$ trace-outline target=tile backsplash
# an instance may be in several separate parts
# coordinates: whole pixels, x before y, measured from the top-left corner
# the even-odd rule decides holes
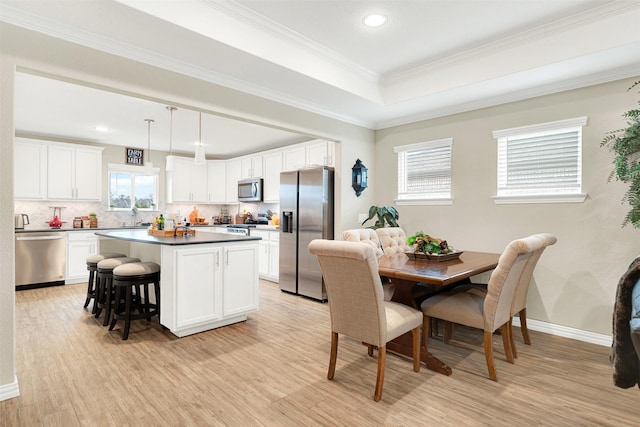
[[[14,213],[23,213],[29,215],[29,223],[28,228],[35,228],[46,227],[53,216],[54,207],[61,207],[63,228],[71,228],[74,216],[85,216],[91,213],[96,213],[100,227],[108,227],[125,225],[133,225],[133,215],[131,211],[111,211],[105,208],[104,204],[100,202],[52,201],[36,201],[14,200]],[[220,215],[221,209],[226,208],[229,215],[234,216],[245,211],[252,213],[255,218],[259,212],[273,211],[278,212],[279,204],[253,203],[243,203],[239,205],[195,205],[200,212],[205,216],[207,222],[212,223],[212,217]],[[152,222],[160,213],[177,212],[182,217],[188,217],[194,206],[193,204],[168,204],[160,203],[160,211],[139,211],[136,220],[140,222]]]

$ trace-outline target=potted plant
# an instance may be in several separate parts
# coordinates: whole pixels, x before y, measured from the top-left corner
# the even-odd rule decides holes
[[[386,227],[387,225],[391,227],[399,227],[397,220],[399,219],[399,215],[397,211],[394,207],[390,206],[383,206],[379,207],[374,205],[372,205],[369,210],[369,215],[367,219],[362,222],[362,225],[376,217],[376,220],[373,226],[367,227],[374,229]]]
[[[614,130],[607,133],[600,146],[608,148],[615,153],[614,163],[614,169],[609,176],[609,182],[614,177],[618,180],[630,185],[622,200],[627,201],[631,208],[625,217],[622,224],[623,227],[629,224],[636,228],[640,229],[640,109],[636,108],[628,111],[622,115],[627,121],[628,126],[625,128]],[[636,81],[628,90],[630,90],[640,84],[640,81]]]

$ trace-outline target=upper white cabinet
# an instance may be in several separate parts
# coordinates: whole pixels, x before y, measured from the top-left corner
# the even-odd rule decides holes
[[[320,140],[315,140],[288,148],[283,153],[283,171],[290,171],[313,166],[335,166],[334,153],[334,143],[330,141]]]
[[[207,203],[226,203],[226,194],[227,190],[226,183],[226,161],[207,161],[207,179],[208,183],[207,187],[208,191]]]
[[[47,196],[47,188],[46,184],[47,172],[47,146],[41,142],[31,142],[28,140],[16,139],[14,147],[14,198],[19,199],[44,200]]]
[[[283,153],[279,151],[277,152],[264,155],[263,195],[263,201],[267,203],[279,203],[280,173],[283,167]]]
[[[306,151],[304,146],[298,146],[286,149],[283,153],[283,171],[288,171],[297,170],[304,167],[306,162]]]
[[[102,169],[102,148],[98,148],[72,144],[59,144],[47,144],[47,199],[54,200],[76,200],[99,201],[101,197]]]
[[[167,190],[167,203],[187,202],[191,203],[195,202],[200,203],[204,203],[208,201],[208,180],[207,175],[208,169],[207,165],[195,165],[192,158],[174,157],[174,170],[167,172],[166,186]]]
[[[317,140],[305,144],[306,166],[335,166],[334,157],[334,143],[329,141]]]
[[[241,179],[256,178],[263,177],[263,158],[262,154],[257,156],[250,156],[241,158]]]
[[[226,166],[226,203],[238,203],[237,190],[237,184],[241,177],[241,169],[242,167],[240,159],[234,159],[227,161]]]

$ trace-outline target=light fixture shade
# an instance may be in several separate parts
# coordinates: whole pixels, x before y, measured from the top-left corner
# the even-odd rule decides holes
[[[198,146],[197,144],[195,148],[195,153],[194,164],[197,165],[205,165],[206,163],[205,153],[205,149],[201,142]]]
[[[169,155],[167,156],[166,157],[166,162],[165,169],[167,172],[172,171],[174,171],[175,167],[175,156]]]

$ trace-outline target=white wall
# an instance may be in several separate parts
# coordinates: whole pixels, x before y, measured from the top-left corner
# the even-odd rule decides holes
[[[343,218],[357,220],[357,212],[365,212],[370,204],[368,199],[356,199],[350,187],[351,168],[357,157],[371,162],[374,156],[374,131],[348,124],[212,84],[62,41],[0,22],[0,63],[2,67],[0,78],[2,88],[0,126],[0,239],[2,243],[0,255],[0,400],[2,391],[13,386],[15,377],[15,342],[21,331],[15,331],[14,308],[14,286],[13,229],[11,223],[13,212],[13,172],[12,153],[14,129],[12,116],[13,106],[13,77],[15,70],[35,72],[122,93],[133,94],[165,104],[188,106],[210,112],[217,112],[272,125],[311,136],[337,141],[336,190],[336,232],[339,236],[343,227]],[[77,308],[82,309],[80,301]]]
[[[445,239],[456,248],[466,250],[500,252],[510,240],[538,232],[549,232],[558,236],[558,243],[546,251],[536,269],[528,300],[528,318],[611,336],[612,310],[618,279],[634,258],[640,254],[640,230],[620,226],[628,208],[620,202],[627,187],[617,182],[606,183],[611,168],[612,154],[599,146],[605,132],[622,127],[621,113],[637,106],[638,93],[625,91],[636,78],[591,87],[393,128],[377,132],[375,176],[379,184],[376,189],[376,204],[392,204],[397,192],[397,158],[393,151],[393,146],[452,137],[454,141],[452,155],[454,205],[450,206],[399,206],[400,223],[409,234],[419,230]],[[570,118],[587,115],[588,122],[583,131],[583,191],[589,194],[585,203],[506,205],[495,205],[491,197],[496,193],[496,144],[491,131]]]

